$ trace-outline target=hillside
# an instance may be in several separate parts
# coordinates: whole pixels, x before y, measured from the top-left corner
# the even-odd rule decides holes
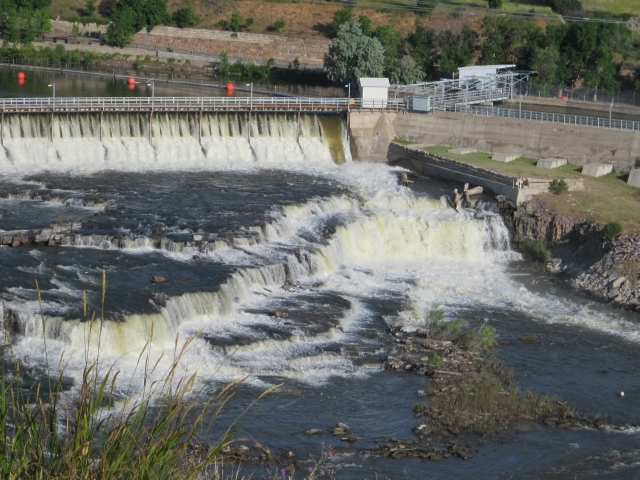
[[[168,0],[169,11],[173,11],[188,5],[203,18],[196,27],[218,29],[219,20],[228,20],[234,10],[239,10],[244,17],[254,17],[255,23],[249,30],[255,33],[269,33],[268,27],[280,19],[284,19],[287,25],[279,33],[286,36],[325,37],[332,35],[331,25],[334,12],[341,7],[342,3],[316,3],[294,2],[287,0]],[[413,12],[401,9],[413,3],[409,1],[398,0],[393,2],[380,2],[389,5],[389,9],[356,8],[357,15],[365,14],[371,18],[374,27],[386,24],[392,24],[405,35],[413,29],[416,16]],[[468,15],[460,11],[455,11],[454,6],[459,6],[462,11],[465,6],[487,8],[487,0],[448,0],[443,8],[450,12],[437,11],[430,17],[419,17],[424,24],[438,31],[448,28],[455,28],[464,21],[473,23],[481,21],[477,15]],[[640,16],[640,2],[633,0],[583,0],[584,8],[591,11],[607,11],[613,13],[628,13]],[[53,0],[49,10],[53,17],[67,18],[81,15],[85,4],[85,0]],[[526,11],[554,15],[550,8],[536,4],[535,0],[531,0],[531,4],[515,0],[505,0],[502,9],[506,12]],[[98,13],[108,11],[109,6],[115,0],[103,0],[98,6]]]

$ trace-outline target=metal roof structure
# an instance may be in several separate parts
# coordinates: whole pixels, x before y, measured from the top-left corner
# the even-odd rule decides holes
[[[358,82],[361,87],[377,87],[388,88],[390,87],[390,83],[388,78],[358,78]]]

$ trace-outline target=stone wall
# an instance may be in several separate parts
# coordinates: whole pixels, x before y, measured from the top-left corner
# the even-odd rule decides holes
[[[51,20],[51,24],[52,28],[51,33],[55,34],[72,35],[73,23],[71,22],[59,20]],[[86,24],[78,23],[79,30],[81,35],[89,35],[92,33],[97,32],[104,35],[107,29],[107,25],[99,25],[95,23],[90,23]]]
[[[149,33],[144,30],[134,35],[133,42],[141,44],[173,49],[207,53],[217,55],[226,50],[230,57],[263,62],[273,57],[279,64],[292,63],[297,56],[302,67],[313,68],[322,68],[324,55],[327,51],[330,41],[323,39],[308,39],[248,33],[237,33],[198,29],[181,29],[173,27],[160,26],[155,28]]]
[[[480,116],[451,113],[437,112],[433,115],[411,113],[396,116],[394,126],[396,135],[404,139],[421,143],[446,145],[454,147],[473,147],[480,151],[491,152],[518,153],[524,156],[535,158],[545,158],[549,157],[566,158],[571,164],[582,165],[589,163],[612,163],[617,172],[628,172],[640,159],[640,132],[558,124],[546,122],[536,122],[523,120]]]

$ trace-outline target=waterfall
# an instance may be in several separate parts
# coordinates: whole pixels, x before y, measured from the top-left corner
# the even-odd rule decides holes
[[[195,253],[212,256],[223,262],[230,248],[239,248],[250,253],[252,248],[260,248],[261,265],[240,267],[214,292],[192,292],[168,298],[156,313],[129,315],[122,321],[107,320],[102,327],[101,346],[107,354],[118,356],[142,348],[153,332],[152,347],[162,350],[171,346],[181,326],[191,324],[213,324],[233,318],[257,292],[274,291],[286,284],[297,284],[307,280],[324,281],[347,265],[356,268],[401,261],[418,262],[431,258],[449,258],[474,263],[509,250],[508,233],[500,217],[491,215],[477,217],[465,212],[456,214],[439,200],[422,197],[380,196],[364,199],[343,195],[282,207],[273,220],[265,225],[249,229],[249,235],[224,241],[213,239],[208,243],[174,242],[168,239],[111,237],[98,235],[65,237],[64,245],[132,249],[159,249],[189,258]],[[98,348],[98,331],[95,323],[57,318],[47,318],[45,335],[80,350],[88,345]],[[26,337],[42,336],[42,323],[37,311],[25,311],[18,312]],[[341,219],[332,232],[314,241],[299,236],[317,224],[322,231],[325,220]],[[270,258],[272,263],[264,265],[265,258]]]
[[[236,165],[325,164],[340,163],[351,160],[346,143],[346,126],[344,120],[338,115],[324,116],[309,114],[238,112],[234,113],[147,113],[106,112],[99,113],[6,114],[4,122],[4,144],[0,151],[0,173],[34,173],[40,171],[73,171],[173,169],[206,169]]]

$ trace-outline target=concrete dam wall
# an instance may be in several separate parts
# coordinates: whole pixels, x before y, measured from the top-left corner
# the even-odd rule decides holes
[[[616,171],[626,173],[640,162],[640,132],[583,126],[564,125],[559,123],[537,122],[506,118],[484,117],[454,113],[437,112],[433,115],[398,112],[359,111],[350,113],[351,150],[355,159],[384,162],[389,143],[395,136],[411,141],[433,145],[447,145],[453,147],[472,147],[481,151],[497,153],[515,153],[532,158],[565,157],[571,164],[582,165],[589,163],[612,163]]]

